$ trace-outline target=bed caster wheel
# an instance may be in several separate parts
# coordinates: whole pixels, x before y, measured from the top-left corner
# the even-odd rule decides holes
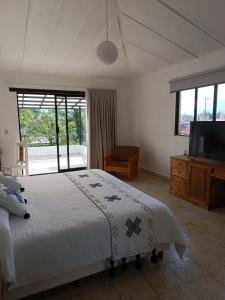
[[[20,192],[24,192],[25,190],[24,186],[23,188],[22,186],[20,189]]]
[[[136,255],[135,265],[135,269],[140,271],[141,269],[142,271],[142,263],[141,265],[140,255]]]
[[[156,250],[155,248],[152,252],[151,261],[154,265],[155,264],[158,262],[158,256],[156,254]]]
[[[24,199],[24,203],[27,204],[27,199]]]
[[[122,261],[121,268],[121,272],[123,273],[127,271],[127,267],[126,258],[122,258],[121,261]]]

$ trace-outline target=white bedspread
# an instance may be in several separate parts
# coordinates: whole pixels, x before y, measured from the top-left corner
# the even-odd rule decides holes
[[[19,179],[26,189],[25,196],[28,201],[28,210],[31,214],[31,218],[27,220],[17,217],[10,217],[10,224],[14,250],[16,277],[16,283],[11,284],[11,289],[58,275],[63,275],[77,268],[105,259],[109,258],[111,254],[109,225],[106,216],[71,182],[72,181],[63,174],[54,174],[24,178]],[[183,238],[180,230],[173,216],[167,207],[160,202],[150,197],[110,175],[100,170],[94,171],[105,176],[128,193],[151,208],[152,213],[154,243],[156,245],[160,244],[175,243],[181,255],[185,248]]]
[[[1,267],[4,278],[6,282],[15,282],[15,270],[14,257],[12,239],[9,223],[9,214],[5,209],[0,207],[0,259]]]

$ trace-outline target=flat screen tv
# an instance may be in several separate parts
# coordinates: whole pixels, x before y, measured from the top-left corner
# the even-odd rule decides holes
[[[191,122],[190,128],[189,151],[189,155],[194,156],[199,156],[216,160],[220,160],[225,161],[225,121],[217,121],[219,122],[211,121],[198,121],[194,122]]]

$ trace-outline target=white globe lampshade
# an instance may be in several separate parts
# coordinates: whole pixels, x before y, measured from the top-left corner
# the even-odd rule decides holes
[[[113,64],[116,60],[118,56],[118,50],[114,43],[108,40],[104,41],[97,47],[97,55],[100,60],[106,64]]]

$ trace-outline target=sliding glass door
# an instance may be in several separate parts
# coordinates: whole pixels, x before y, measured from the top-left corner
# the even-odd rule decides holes
[[[87,141],[86,132],[86,99],[77,99],[73,97],[67,97],[67,113],[68,135],[68,140],[69,164],[70,168],[82,168],[87,166],[87,146],[86,139]]]
[[[28,147],[29,171],[30,175],[58,172],[69,170],[75,170],[87,168],[87,155],[86,132],[86,101],[84,92],[79,92],[73,96],[50,94],[52,93],[45,94],[43,90],[43,93],[23,93],[21,92],[17,94],[19,123],[20,127],[20,138],[22,142],[26,143]]]
[[[57,132],[58,154],[58,161],[59,171],[71,170],[78,169],[83,169],[87,167],[87,156],[86,133],[86,100],[81,98],[73,97],[56,96],[56,104],[57,108],[56,112]]]
[[[56,102],[57,110],[56,108],[57,117],[56,115],[57,127],[57,142],[58,162],[58,167],[59,171],[61,171],[69,169],[68,156],[68,148],[67,146],[68,142],[67,137],[68,129],[66,107],[66,97],[62,96],[56,96]]]

